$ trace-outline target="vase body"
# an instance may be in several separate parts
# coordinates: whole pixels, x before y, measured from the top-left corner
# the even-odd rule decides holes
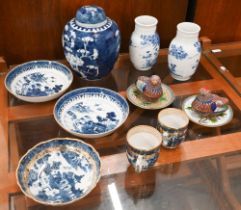
[[[129,48],[130,59],[132,63],[137,70],[141,70],[143,71],[151,69],[154,64],[156,63],[158,56],[160,46],[160,42],[159,35],[156,33],[157,19],[154,17],[146,15],[142,15],[144,16],[138,16],[135,20],[135,29],[132,34],[131,37],[130,41]]]
[[[200,26],[194,23],[188,22],[184,22],[177,25],[177,31],[176,36],[171,42],[169,46],[168,57],[168,66],[172,77],[177,80],[184,81],[185,81],[191,78],[191,77],[195,72],[198,66],[200,60],[201,52],[201,45],[198,38],[200,30]]]
[[[66,58],[73,70],[77,72],[83,79],[90,80],[97,80],[102,78],[109,74],[112,69],[115,62],[117,58],[119,53],[120,43],[120,33],[117,24],[109,18],[105,16],[104,10],[102,8],[95,6],[83,6],[76,12],[76,17],[71,20],[65,25],[64,30],[62,37],[62,44],[64,49],[64,53]]]

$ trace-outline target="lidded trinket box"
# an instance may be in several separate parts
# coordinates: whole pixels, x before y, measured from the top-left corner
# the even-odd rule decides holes
[[[146,100],[151,101],[155,101],[162,96],[163,93],[161,81],[160,77],[157,75],[152,75],[151,77],[143,76],[139,76],[136,82],[136,86],[138,90],[142,93]]]
[[[192,107],[193,109],[201,114],[208,115],[218,114],[225,111],[229,107],[225,106],[227,105],[229,101],[227,98],[218,96],[217,94],[212,93],[208,90],[204,88],[202,88],[201,90],[200,88],[200,93],[197,95],[195,99],[192,103]]]

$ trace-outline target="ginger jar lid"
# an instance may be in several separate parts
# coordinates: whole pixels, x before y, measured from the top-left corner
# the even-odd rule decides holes
[[[107,20],[105,13],[103,9],[103,8],[96,6],[87,5],[82,7],[77,10],[75,19],[76,19],[77,24],[84,27],[86,26],[87,27],[92,25],[99,26],[106,24]]]

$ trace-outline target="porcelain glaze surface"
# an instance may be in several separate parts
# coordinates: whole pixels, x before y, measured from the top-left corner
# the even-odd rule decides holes
[[[28,196],[38,202],[50,205],[62,205],[70,203],[82,198],[90,192],[96,185],[100,178],[100,170],[101,164],[99,156],[93,147],[79,140],[73,139],[54,139],[44,142],[42,142],[31,149],[21,158],[16,172],[18,184],[23,192]]]
[[[77,89],[66,94],[57,101],[54,111],[54,115],[56,120],[64,129],[73,134],[79,136],[90,138],[99,137],[110,134],[124,122],[128,116],[129,110],[128,104],[125,99],[115,92],[107,89],[96,87],[90,87],[84,88]]]
[[[200,27],[196,24],[194,23],[184,22],[179,24],[178,23],[176,37],[172,40],[169,46],[168,61],[168,66],[172,77],[177,80],[184,81],[190,79],[191,77],[195,72],[198,66],[200,60],[201,54],[201,45],[198,39],[199,31],[200,31]]]
[[[135,29],[131,36],[129,47],[130,59],[134,66],[137,70],[147,70],[151,69],[154,64],[156,63],[159,51],[160,45],[160,40],[159,36],[156,32],[156,27],[157,21],[154,17],[145,15],[141,16],[140,16],[135,19],[136,24]],[[149,22],[153,24],[152,26],[143,24],[147,22]]]
[[[76,17],[71,20],[65,25],[64,30],[62,37],[62,44],[64,49],[64,53],[67,60],[71,66],[83,79],[90,80],[96,80],[100,79],[110,73],[117,58],[119,53],[120,43],[120,32],[116,23],[109,18],[105,16],[103,9],[99,7],[93,6],[84,6],[79,9],[76,14]]]
[[[196,99],[197,95],[193,95],[195,96],[191,96],[185,99],[183,103],[182,108],[184,110],[191,121],[197,124],[208,127],[217,127],[222,126],[228,123],[232,120],[233,116],[233,111],[230,105],[227,105],[227,109],[219,114],[210,116],[206,116],[196,111],[192,108],[192,104],[195,99]]]
[[[145,76],[139,76],[137,79],[136,83],[135,83],[138,90],[142,93],[146,100],[151,101],[155,101],[161,97],[163,93],[162,88],[161,80],[159,76],[157,75],[153,75],[149,77]]]
[[[175,100],[175,96],[174,93],[171,88],[163,83],[162,84],[162,96],[158,99],[154,101],[150,101],[146,99],[143,95],[137,88],[135,84],[132,84],[127,90],[127,97],[130,102],[139,107],[145,109],[151,110],[160,109],[164,108],[168,106]]]
[[[162,135],[162,146],[169,149],[173,149],[175,148],[182,143],[185,139],[187,130],[188,130],[188,126],[189,120],[186,114],[182,110],[174,108],[168,108],[159,112],[158,117],[157,129],[159,130]]]
[[[203,88],[201,88],[198,95],[192,103],[192,109],[204,115],[213,115],[220,114],[225,111],[227,110],[228,106],[227,106],[229,102],[228,98],[222,97],[216,94],[212,93],[211,92],[210,90]]]
[[[154,150],[148,154],[141,153],[141,157],[139,152],[134,150],[129,146],[128,146],[126,154],[127,156],[127,158],[130,164],[134,166],[135,170],[138,172],[144,171],[148,169],[154,165],[157,160],[159,156],[160,149]],[[141,168],[138,168],[139,167]]]
[[[6,77],[5,84],[7,89],[14,95],[22,100],[33,102],[41,102],[51,100],[59,96],[69,87],[73,80],[73,76],[70,70],[65,66],[57,62],[51,61],[47,61],[44,60],[40,61],[33,61],[25,63],[16,67],[8,73]]]
[[[130,129],[127,134],[127,143],[126,152],[127,158],[130,164],[134,167],[135,171],[139,173],[148,169],[154,165],[159,156],[160,148],[162,141],[162,137],[159,131],[151,126],[145,125],[139,125]]]

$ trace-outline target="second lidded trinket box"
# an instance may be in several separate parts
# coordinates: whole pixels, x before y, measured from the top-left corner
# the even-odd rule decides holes
[[[93,6],[83,6],[76,12],[76,17],[71,20],[65,25],[64,30],[62,37],[62,43],[66,59],[74,70],[84,79],[89,80],[96,80],[100,79],[104,77],[111,71],[119,53],[120,43],[120,32],[116,23],[106,16],[104,11],[101,7]]]

